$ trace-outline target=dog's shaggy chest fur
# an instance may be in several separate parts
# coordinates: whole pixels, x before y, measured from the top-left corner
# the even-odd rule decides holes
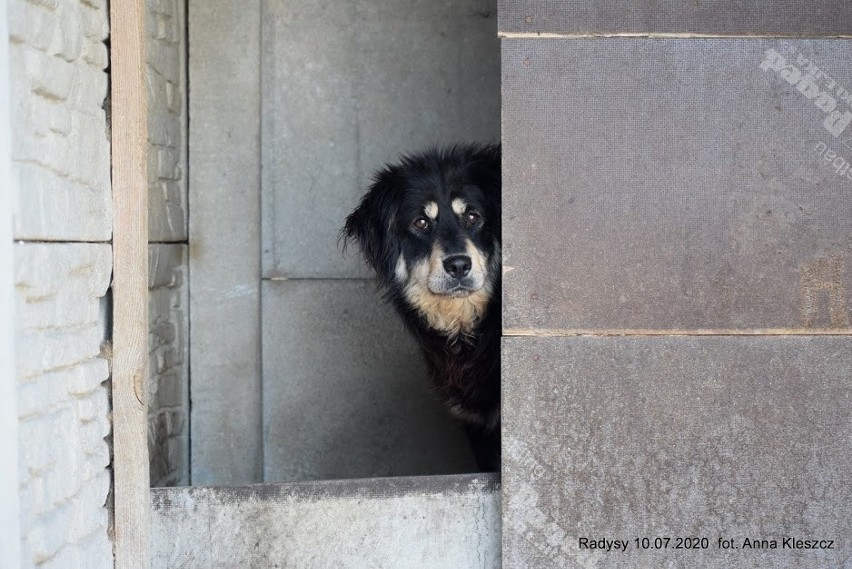
[[[454,415],[465,421],[481,466],[489,470],[499,467],[500,303],[500,147],[466,145],[411,154],[375,173],[374,182],[358,206],[347,219],[341,237],[358,243],[368,263],[374,268],[386,295],[420,344],[432,376],[433,387]]]

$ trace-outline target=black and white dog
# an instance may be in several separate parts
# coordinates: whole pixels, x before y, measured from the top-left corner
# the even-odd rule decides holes
[[[389,302],[393,304],[421,346],[431,373],[434,388],[453,414],[465,422],[479,466],[486,471],[500,469],[500,441],[501,231],[501,162],[499,146],[459,145],[444,149],[434,149],[405,156],[374,174],[374,182],[355,210],[348,217],[340,236],[345,242],[357,241],[368,263],[375,270]]]

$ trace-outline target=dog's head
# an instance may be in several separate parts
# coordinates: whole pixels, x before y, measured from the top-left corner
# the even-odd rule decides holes
[[[376,173],[373,184],[355,211],[347,218],[342,237],[359,243],[367,261],[376,271],[382,283],[393,297],[421,315],[433,329],[454,336],[471,332],[482,318],[494,293],[500,270],[500,151],[498,146],[456,146],[451,148],[410,155]]]

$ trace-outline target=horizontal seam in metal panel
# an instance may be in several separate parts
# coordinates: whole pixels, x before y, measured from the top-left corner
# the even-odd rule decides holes
[[[845,40],[852,39],[852,34],[842,34],[818,36],[806,36],[791,34],[774,34],[760,35],[692,33],[656,32],[570,33],[536,32],[498,32],[498,37],[502,39],[586,39],[619,38],[658,39],[787,39],[810,40]]]
[[[508,328],[503,331],[503,337],[560,337],[583,336],[609,337],[620,336],[852,336],[852,329],[809,329],[801,328],[779,329],[721,329],[669,330],[637,329],[592,330],[574,329],[524,329]]]

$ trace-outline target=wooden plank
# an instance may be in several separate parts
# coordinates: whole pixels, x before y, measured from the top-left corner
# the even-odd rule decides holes
[[[150,566],[149,538],[150,521],[149,468],[147,445],[147,249],[147,112],[145,74],[144,0],[113,0],[110,11],[112,27],[111,36],[112,181],[114,217],[113,251],[114,259],[113,303],[113,436],[115,567],[120,569]]]

